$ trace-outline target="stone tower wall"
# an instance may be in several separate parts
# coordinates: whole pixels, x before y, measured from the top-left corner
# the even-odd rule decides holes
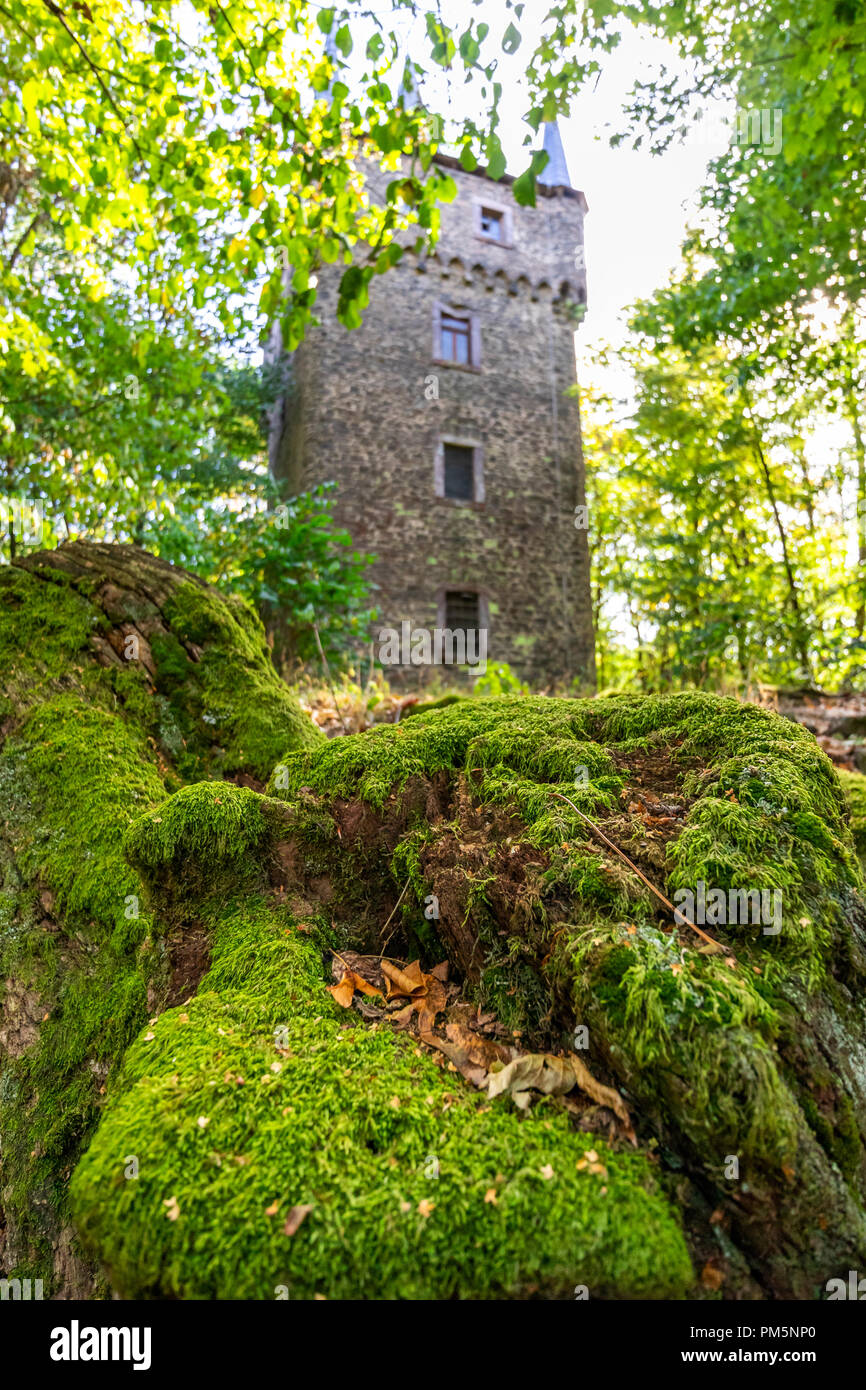
[[[339,484],[335,514],[360,548],[377,555],[373,575],[382,627],[435,627],[442,623],[442,596],[448,588],[478,590],[488,617],[488,660],[505,662],[535,681],[576,677],[588,687],[595,681],[586,531],[575,527],[575,507],[585,502],[578,401],[566,392],[575,382],[573,331],[586,296],[582,254],[585,201],[575,190],[540,190],[536,209],[518,206],[505,179],[497,182],[454,168],[460,196],[444,208],[437,254],[425,259],[410,253],[383,277],[374,277],[362,328],[348,333],[335,319],[339,267],[329,266],[320,274],[317,312],[322,320],[292,357],[290,394],[284,403],[272,458],[273,473],[296,491],[332,478]],[[460,502],[437,496],[437,452],[442,441],[473,444],[480,450],[484,500]],[[477,368],[435,361],[435,305],[476,314],[481,352]],[[478,235],[478,205],[504,209],[511,230],[510,245],[498,245]]]

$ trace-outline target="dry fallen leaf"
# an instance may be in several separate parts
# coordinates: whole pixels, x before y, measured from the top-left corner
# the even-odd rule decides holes
[[[163,1204],[167,1209],[166,1214],[169,1220],[174,1221],[178,1219],[180,1211],[176,1196],[173,1196],[168,1199],[164,1199]]]
[[[279,1207],[279,1200],[276,1200],[265,1209],[265,1216],[272,1217],[277,1214]]]
[[[410,1003],[403,1008],[390,1014],[389,1017],[389,1023],[403,1029],[408,1026],[415,1012],[415,1003]]]
[[[332,996],[337,1004],[344,1008],[350,1007],[355,992],[351,972],[345,972],[337,985],[327,986],[328,991]]]
[[[513,1059],[514,1049],[480,1034],[456,1022],[448,1022],[445,1029],[447,1038],[450,1043],[463,1051],[471,1064],[482,1067],[489,1072],[498,1063],[506,1064]],[[457,1061],[456,1057],[452,1056],[452,1060]]]
[[[444,985],[432,975],[424,975],[424,979],[426,988],[420,996],[416,1005],[419,1016],[419,1031],[431,1031],[435,1022],[437,1015],[444,1010],[447,1002],[447,994]]]
[[[704,1287],[712,1291],[716,1291],[720,1289],[724,1282],[724,1273],[709,1261],[704,1267],[701,1273],[701,1282]]]
[[[578,1087],[594,1100],[610,1109],[621,1122],[630,1141],[636,1146],[637,1142],[631,1122],[628,1110],[619,1092],[600,1083],[593,1077],[583,1062],[573,1054],[570,1059]]]
[[[311,1204],[300,1204],[292,1207],[289,1212],[283,1228],[283,1234],[289,1237],[294,1236],[307,1216],[313,1209]]]
[[[480,1089],[484,1087],[487,1081],[487,1072],[483,1067],[472,1064],[469,1058],[461,1048],[440,1038],[432,1032],[418,1032],[420,1041],[444,1054],[449,1060],[449,1067],[458,1071],[468,1081]]]
[[[380,963],[381,971],[386,978],[387,998],[402,997],[411,998],[417,993],[425,989],[425,978],[421,970],[419,961],[415,961],[406,966],[405,971],[384,959]]]
[[[381,996],[381,991],[362,976],[353,970],[345,970],[337,985],[326,986],[336,1003],[345,1008],[350,1006],[356,991],[369,995]]]
[[[428,1218],[432,1213],[435,1207],[436,1203],[425,1198],[419,1201],[417,1209],[419,1214],[424,1218]]]
[[[498,1205],[497,1192],[495,1187],[491,1187],[486,1192],[484,1198],[485,1203],[489,1203],[494,1205]]]
[[[527,1109],[532,1101],[528,1091],[534,1090],[553,1095],[564,1095],[576,1085],[594,1101],[611,1109],[620,1121],[632,1143],[636,1142],[627,1108],[618,1092],[596,1080],[582,1061],[574,1053],[562,1058],[551,1054],[523,1054],[510,1062],[499,1070],[491,1071],[488,1080],[488,1098],[494,1098],[508,1091],[518,1108]]]

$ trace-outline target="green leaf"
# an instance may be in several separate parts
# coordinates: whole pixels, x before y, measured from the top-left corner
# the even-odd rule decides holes
[[[516,52],[522,41],[522,37],[519,31],[512,22],[510,23],[503,36],[502,45],[503,50],[508,54],[512,54]]]
[[[505,157],[498,136],[490,135],[487,141],[485,153],[487,165],[487,172],[492,179],[499,179],[505,174],[507,166]]]
[[[534,207],[536,203],[536,176],[531,166],[515,179],[511,189],[516,202],[521,205]]]

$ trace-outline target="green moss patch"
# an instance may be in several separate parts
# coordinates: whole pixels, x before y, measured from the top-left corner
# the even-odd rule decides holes
[[[851,831],[857,853],[862,857],[866,856],[866,776],[858,772],[848,772],[840,769],[838,775],[846,800]]]
[[[188,582],[179,584],[164,608],[175,644],[163,637],[161,654],[169,691],[169,706],[186,738],[186,753],[178,760],[181,773],[188,778],[206,775],[228,775],[247,770],[260,780],[265,780],[285,747],[315,748],[324,738],[274,671],[261,624],[249,606],[236,595],[226,599],[206,587]],[[202,648],[198,661],[184,660],[183,642]],[[198,738],[187,737],[194,729]]]
[[[60,1232],[68,1223],[66,1181],[99,1112],[108,1073],[140,1028],[154,999],[164,995],[171,969],[168,919],[153,920],[141,879],[122,849],[128,827],[190,777],[235,775],[261,779],[287,741],[303,747],[321,738],[269,664],[264,634],[253,612],[134,548],[77,543],[0,570],[0,663],[4,741],[0,747],[0,1006],[8,1040],[0,1056],[0,1184],[8,1274],[34,1269],[52,1291],[94,1288],[91,1276],[60,1250]],[[197,821],[217,840],[234,837],[230,798],[253,794],[221,782],[209,803],[206,789]],[[193,835],[189,847],[194,857],[202,847]],[[191,886],[195,872],[187,866],[182,875]]]
[[[424,1298],[571,1295],[575,1284],[634,1298],[683,1295],[693,1277],[681,1232],[644,1155],[614,1151],[593,1137],[597,1171],[577,1167],[591,1141],[573,1132],[564,1114],[544,1105],[526,1117],[472,1093],[402,1036],[349,1023],[324,990],[319,953],[288,915],[249,905],[228,911],[215,926],[213,967],[194,1002],[162,1015],[130,1051],[97,1135],[75,1174],[72,1192],[78,1226],[109,1270],[112,1286],[124,1295],[235,1298]],[[310,1210],[295,1234],[286,1234],[286,1218],[299,1206]],[[137,1157],[137,1178],[125,1176],[132,1155]]]
[[[800,1296],[832,1265],[834,1242],[821,1237],[800,1270],[767,1256],[760,1224],[775,1210],[808,1242],[810,1229],[837,1222],[847,1251],[864,1250],[866,1097],[860,1073],[842,1060],[864,1029],[863,884],[837,776],[811,734],[766,710],[703,694],[575,701],[512,697],[468,701],[282,760],[271,790],[308,815],[307,844],[316,848],[315,874],[331,873],[339,894],[353,875],[378,886],[377,907],[411,884],[400,910],[409,924],[432,893],[444,907],[437,935],[467,979],[470,994],[538,1046],[568,1047],[573,1026],[588,1028],[593,1065],[632,1095],[651,1132],[730,1208],[746,1246],[757,1249],[776,1288]],[[767,894],[775,915],[704,924],[724,949],[708,955],[698,935],[681,925],[556,792],[564,795],[611,838],[669,899],[680,889]],[[845,1117],[845,1153],[816,1141],[814,1077],[796,1037],[828,1008],[836,1034],[821,1045],[838,1053],[839,1067],[821,1099],[820,1114]],[[346,834],[365,819],[351,809],[368,805],[379,819],[382,833]],[[338,841],[316,829],[327,812],[341,831]],[[526,871],[509,875],[507,864],[514,856]],[[744,1192],[725,1178],[736,1166]]]

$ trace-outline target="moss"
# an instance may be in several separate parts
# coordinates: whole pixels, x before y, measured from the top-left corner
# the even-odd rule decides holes
[[[836,1162],[847,1181],[853,1183],[858,1173],[862,1158],[862,1147],[855,1113],[850,1098],[844,1094],[838,1097],[838,1114],[827,1116],[822,1112],[813,1096],[807,1093],[802,1098],[803,1112],[812,1131],[828,1156]]]
[[[110,1272],[112,1287],[124,1296],[251,1298],[368,1297],[425,1298],[519,1296],[535,1291],[567,1295],[576,1283],[625,1296],[675,1297],[685,1293],[693,1277],[681,1232],[643,1155],[617,1152],[592,1139],[605,1175],[576,1168],[588,1144],[551,1105],[522,1118],[505,1103],[491,1105],[445,1074],[409,1040],[388,1031],[353,1027],[325,993],[319,952],[287,914],[251,902],[222,909],[214,923],[213,965],[194,1002],[164,1014],[130,1050],[94,1141],[72,1179],[72,1199],[78,1227]],[[282,1230],[290,1209],[301,1204],[312,1208],[295,1236]],[[135,1180],[123,1175],[131,1154],[139,1161]]]
[[[402,712],[401,718],[403,719],[432,710],[443,708],[461,701],[464,697],[456,693],[451,693],[434,700],[421,701],[414,705],[408,705]]]
[[[165,789],[146,739],[132,725],[99,708],[83,706],[75,695],[62,695],[37,707],[3,749],[2,760],[6,770],[6,804],[17,827],[15,846],[25,876],[45,883],[56,896],[54,911],[69,916],[72,925],[83,925],[94,918],[105,924],[119,920],[126,895],[139,891],[138,881],[121,852],[125,828],[144,808],[164,798]]]
[[[849,1096],[842,1094],[839,1099],[839,1113],[837,1117],[833,1148],[834,1157],[847,1180],[853,1181],[862,1163],[862,1145],[855,1110]]]
[[[44,1244],[43,1205],[62,1213],[65,1180],[77,1154],[81,1136],[93,1125],[98,1105],[95,1081],[133,1038],[146,1014],[146,977],[138,954],[149,924],[139,905],[142,886],[121,852],[125,826],[165,795],[153,755],[143,737],[123,720],[100,709],[83,707],[75,696],[61,695],[35,708],[0,753],[0,787],[6,815],[5,839],[13,858],[2,865],[4,890],[14,897],[15,909],[0,937],[0,972],[36,993],[42,1018],[38,1045],[5,1064],[1,1109],[5,1216],[40,1249]]]
[[[264,781],[285,748],[313,748],[324,738],[274,671],[261,625],[252,610],[237,596],[224,599],[214,591],[189,581],[178,585],[164,608],[176,644],[164,644],[160,652],[171,707],[180,729],[197,733],[179,767],[184,776],[227,775],[247,769]],[[183,664],[181,642],[203,647],[198,661]]]
[[[189,581],[202,597],[191,599],[170,568],[134,548],[80,544],[63,547],[0,570],[0,704],[5,738],[0,755],[0,791],[4,808],[0,853],[0,977],[6,989],[26,994],[39,1036],[24,1036],[16,1056],[4,1056],[0,1108],[0,1147],[7,1258],[24,1268],[35,1259],[44,1277],[66,1214],[66,1180],[99,1111],[104,1077],[143,1023],[149,988],[162,987],[166,963],[160,939],[169,924],[147,917],[141,880],[122,851],[128,825],[190,777],[240,772],[262,777],[287,740],[304,747],[321,737],[269,665],[263,629],[249,609]],[[119,623],[135,622],[152,640],[155,667],[116,657]],[[214,814],[192,817],[216,838],[234,833],[227,817],[241,788],[211,798],[225,803],[222,830]],[[169,630],[154,597],[176,591],[177,630]],[[190,887],[195,881],[195,852],[182,871]],[[204,613],[218,650],[209,649]],[[236,821],[250,829],[254,819],[246,815]]]
[[[817,990],[840,1036],[858,1037],[851,1011],[862,992],[852,928],[862,883],[836,774],[809,734],[764,711],[703,695],[577,701],[507,697],[464,700],[400,724],[302,749],[269,744],[270,715],[245,735],[241,673],[256,693],[266,652],[242,609],[214,612],[209,594],[192,585],[177,597],[162,663],[161,737],[175,739],[180,767],[225,771],[242,747],[259,770],[282,754],[269,797],[222,783],[181,789],[126,830],[126,853],[148,883],[156,936],[165,932],[177,906],[210,936],[211,966],[192,1001],[142,1028],[108,1085],[108,1104],[71,1185],[76,1223],[121,1295],[195,1297],[312,1297],[483,1297],[564,1294],[576,1283],[619,1296],[680,1296],[692,1278],[679,1223],[646,1155],[580,1135],[550,1100],[521,1116],[505,1100],[490,1105],[400,1034],[360,1025],[326,994],[323,961],[334,914],[342,931],[411,880],[402,908],[406,938],[417,923],[438,850],[454,846],[466,926],[484,946],[479,991],[511,1025],[541,1029],[552,1014],[589,1026],[591,1066],[628,1091],[629,1106],[709,1189],[724,1193],[722,1159],[738,1154],[758,1213],[774,1212],[783,1170],[785,1216],[802,1283],[819,1278],[826,1241],[858,1240],[863,1215],[824,1153],[855,1183],[860,1147],[857,1109],[843,1085],[834,1100],[831,1140],[809,1108],[813,1077],[782,1065],[793,1013],[807,1020]],[[562,792],[595,821],[623,823],[619,792],[649,766],[688,802],[682,832],[645,862],[664,891],[692,885],[781,888],[784,928],[778,939],[735,925],[719,930],[737,957],[701,954],[697,938],[660,920],[651,894],[597,846],[581,817],[551,793]],[[87,1056],[121,1052],[144,1007],[136,928],[106,929],[111,892],[85,871],[81,886],[57,869],[57,891],[86,939],[88,911],[99,928],[92,978],[104,999],[66,989],[68,1013],[99,1019]],[[322,875],[337,892],[328,921],[296,917],[264,896],[278,841],[292,839],[307,878]],[[75,1120],[66,1134],[46,1124],[25,1139],[52,1145],[43,1180],[55,1183],[92,1117],[95,1096],[71,1049],[70,1093]],[[75,698],[51,691],[62,712],[7,742],[10,773],[26,757],[47,777],[55,738],[75,746]],[[87,718],[107,766],[133,744],[112,745],[112,719],[129,732],[139,761],[161,782],[156,749],[107,700]],[[508,845],[535,866],[518,910],[499,890]],[[342,834],[338,802],[362,800],[378,810],[381,834]],[[50,955],[27,930],[16,969],[51,979]],[[20,826],[27,884],[43,870],[22,802]],[[107,844],[115,857],[128,816],[116,799]],[[207,658],[230,641],[239,657],[230,677]],[[575,1166],[590,1141],[606,1170],[604,1178]],[[286,1214],[300,1204],[312,1208],[295,1236],[283,1233]],[[485,857],[468,856],[480,820],[492,827]],[[433,780],[446,811],[430,824],[424,798]],[[36,1190],[23,1166],[16,1204]],[[633,824],[629,852],[650,851]],[[277,707],[278,736],[297,744]],[[8,867],[9,894],[20,893],[14,860]],[[219,752],[199,741],[211,729]]]
[[[152,813],[138,820],[126,837],[126,852],[132,863],[143,870],[152,872],[168,864],[182,867],[184,863],[199,864],[207,875],[217,864],[241,861],[261,842],[268,829],[261,797],[251,790],[220,783],[200,783],[183,789]]]
[[[777,942],[769,944],[818,980],[830,947],[845,931],[836,891],[841,883],[859,889],[863,882],[845,822],[843,798],[831,764],[809,733],[762,709],[703,694],[646,698],[627,696],[601,700],[565,700],[536,697],[501,697],[462,701],[446,709],[416,716],[408,725],[382,726],[360,737],[335,740],[318,750],[285,755],[274,795],[290,797],[305,785],[331,799],[360,797],[378,809],[413,777],[432,779],[439,771],[480,773],[480,794],[487,803],[514,807],[528,826],[531,842],[542,848],[574,843],[579,859],[589,834],[580,817],[550,793],[563,791],[586,815],[612,808],[624,782],[615,764],[639,748],[669,748],[672,764],[681,763],[683,788],[695,798],[684,829],[670,850],[669,889],[687,886],[782,888],[784,895],[784,927]],[[703,761],[699,784],[687,774],[689,757]],[[584,857],[577,872],[590,873]]]
[[[703,694],[582,700],[500,697],[469,701],[283,760],[278,795],[294,800],[302,787],[312,788],[320,803],[361,798],[394,822],[403,793],[412,805],[411,784],[446,774],[457,804],[467,792],[477,808],[501,807],[519,822],[514,840],[544,852],[543,899],[515,937],[506,915],[489,924],[489,892],[460,898],[475,937],[484,947],[483,985],[507,1019],[511,999],[545,999],[543,986],[554,990],[545,1015],[564,1008],[588,1027],[595,1051],[646,1114],[661,1118],[666,1142],[687,1152],[691,1164],[721,1187],[723,1154],[736,1153],[749,1170],[752,1189],[769,1202],[783,1165],[797,1174],[788,1202],[797,1219],[812,1226],[826,1203],[845,1221],[858,1222],[810,1142],[804,1107],[809,1077],[792,1077],[780,1064],[780,1018],[825,989],[840,1013],[840,1032],[854,1025],[834,978],[849,973],[851,989],[859,994],[853,926],[862,882],[835,770],[809,733],[765,710]],[[659,904],[626,867],[600,850],[584,821],[552,792],[562,793],[597,824],[618,815],[616,838],[624,842],[619,794],[630,777],[640,782],[647,768],[645,785],[674,786],[687,807],[681,832],[667,843],[663,870],[656,850],[652,873],[669,898],[679,888],[763,889],[782,893],[782,931],[767,935],[754,923],[734,922],[709,931],[728,943],[729,955],[704,955],[699,938],[658,918]],[[423,873],[425,831],[415,828],[413,855],[402,840],[391,860],[406,869],[416,893],[436,890],[436,880]],[[632,822],[627,851],[639,858],[647,843],[642,822]],[[461,843],[466,833],[441,821],[435,829]],[[353,849],[342,840],[338,853],[344,862]]]
[[[845,796],[851,830],[855,847],[859,856],[866,857],[866,776],[858,772],[839,770],[838,775]]]
[[[47,583],[16,566],[0,567],[0,670],[3,676],[3,692],[0,696],[0,712],[17,714],[37,701],[47,684],[57,690],[74,685],[80,672],[80,656],[87,652],[92,634],[106,624],[90,602],[76,591],[65,576],[57,575],[55,582]]]

